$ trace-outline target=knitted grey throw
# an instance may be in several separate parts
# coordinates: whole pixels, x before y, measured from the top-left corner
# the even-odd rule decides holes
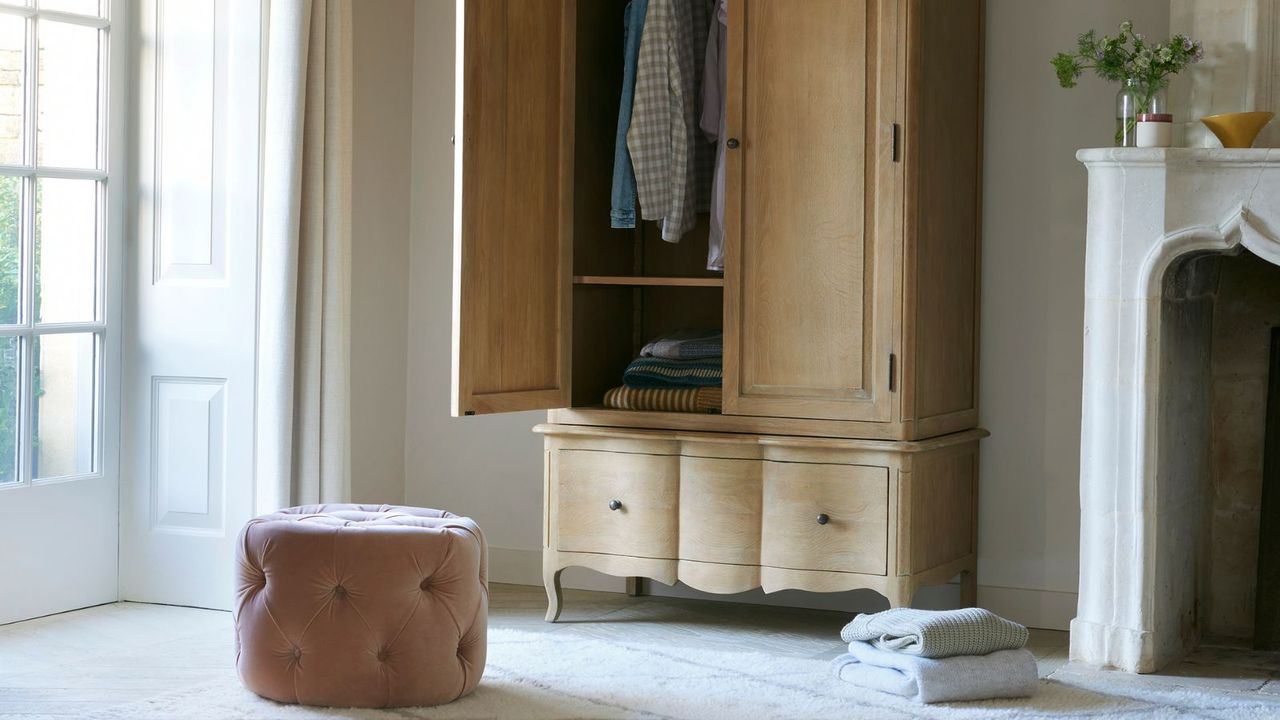
[[[1022,648],[1028,639],[1028,628],[979,608],[939,611],[898,608],[871,614],[860,614],[843,628],[841,635],[843,642],[869,641],[877,648],[929,658],[942,658],[964,655],[984,655],[1000,650]]]

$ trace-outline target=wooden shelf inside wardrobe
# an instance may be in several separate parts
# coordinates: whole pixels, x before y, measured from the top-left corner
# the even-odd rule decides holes
[[[675,287],[724,287],[724,277],[672,277],[650,276],[619,276],[575,275],[573,279],[574,284],[581,285],[640,286]]]

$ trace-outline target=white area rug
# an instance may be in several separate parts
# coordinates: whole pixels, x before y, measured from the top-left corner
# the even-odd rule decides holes
[[[1042,683],[1035,698],[926,706],[879,693],[860,690],[830,677],[826,660],[715,650],[666,650],[647,645],[611,642],[574,635],[491,629],[489,660],[484,679],[475,693],[447,706],[376,711],[303,708],[264,701],[241,687],[232,670],[203,685],[118,708],[103,717],[137,720],[213,720],[277,718],[368,718],[465,720],[496,719],[545,720],[638,718],[649,719],[731,720],[785,718],[790,720],[850,718],[870,720],[908,718],[944,719],[997,718],[1211,718],[1222,720],[1280,717],[1280,697],[1232,691],[1208,692],[1115,673],[1072,673],[1068,667]]]

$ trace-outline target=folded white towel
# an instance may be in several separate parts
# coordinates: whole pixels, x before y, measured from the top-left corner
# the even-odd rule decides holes
[[[836,658],[831,663],[832,673],[840,679],[861,687],[898,695],[927,703],[1021,697],[1028,697],[1034,693],[1038,684],[1038,675],[1034,656],[1025,649],[1003,650],[984,655],[931,659],[878,649],[867,642],[850,643],[849,652]]]

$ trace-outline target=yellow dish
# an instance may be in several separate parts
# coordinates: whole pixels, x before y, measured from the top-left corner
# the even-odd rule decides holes
[[[1218,137],[1224,148],[1251,148],[1259,132],[1276,116],[1273,112],[1254,111],[1219,114],[1204,117],[1200,120]]]

